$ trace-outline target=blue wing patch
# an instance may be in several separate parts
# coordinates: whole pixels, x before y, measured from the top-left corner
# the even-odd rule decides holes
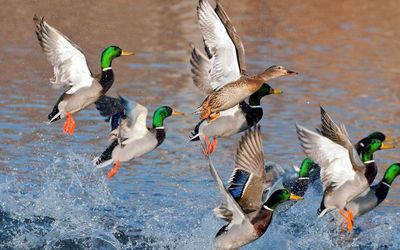
[[[232,175],[230,180],[230,184],[228,188],[228,190],[236,201],[238,199],[242,196],[243,190],[250,176],[250,173],[240,169],[235,169]]]
[[[112,131],[118,127],[122,118],[124,115],[124,113],[118,113],[114,114],[114,115],[110,117],[110,121],[111,131]]]

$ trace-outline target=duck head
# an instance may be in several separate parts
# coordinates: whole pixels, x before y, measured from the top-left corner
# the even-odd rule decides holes
[[[276,78],[281,76],[290,75],[297,75],[298,73],[294,71],[289,70],[282,66],[272,66],[268,68],[258,76],[263,79],[264,83],[265,82],[271,79]]]
[[[375,151],[386,149],[391,149],[395,147],[393,145],[385,144],[380,140],[378,139],[370,139],[365,141],[366,143],[362,148],[361,146],[360,154],[363,162],[369,161],[373,159],[373,153],[377,152]]]
[[[384,142],[386,138],[385,134],[384,134],[381,132],[377,131],[370,134],[366,137],[360,140],[356,145],[356,149],[359,155],[365,147],[370,144],[373,139],[379,140],[382,142]]]
[[[299,170],[299,178],[309,177],[309,173],[313,167],[318,166],[309,158],[305,158],[302,163]]]
[[[163,123],[166,118],[172,115],[183,115],[183,113],[181,112],[179,112],[168,106],[161,106],[155,110],[153,117],[153,127],[156,128],[161,128],[163,127]]]
[[[303,198],[294,194],[290,193],[287,189],[279,189],[275,191],[272,194],[263,205],[263,209],[271,210],[275,209],[278,205],[286,201],[293,200],[302,200]]]
[[[281,94],[282,92],[282,90],[272,88],[271,86],[265,83],[259,88],[259,90],[258,91],[252,94],[249,98],[249,104],[253,106],[258,105],[260,105],[260,101],[263,96],[274,94]]]
[[[111,67],[112,61],[113,59],[118,57],[120,56],[124,56],[133,55],[134,53],[134,52],[123,50],[117,46],[111,45],[113,46],[109,46],[103,50],[101,57],[101,65],[102,69],[108,68]]]

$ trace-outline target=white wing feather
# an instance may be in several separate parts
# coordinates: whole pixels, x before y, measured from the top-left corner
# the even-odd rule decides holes
[[[126,145],[140,138],[142,138],[149,132],[146,125],[146,121],[148,113],[148,109],[142,105],[134,101],[124,99],[127,103],[125,109],[127,110],[128,122],[125,124],[121,124],[120,129],[120,137],[123,138],[122,145]]]
[[[228,210],[232,212],[232,219],[230,223],[230,226],[237,224],[239,225],[242,224],[242,223],[245,218],[245,216],[242,210],[239,205],[231,195],[225,188],[221,179],[213,165],[213,164],[209,156],[206,156],[209,162],[209,169],[212,176],[217,183],[217,185],[221,193],[224,198],[226,207]]]
[[[212,56],[210,60],[211,66],[210,79],[211,77],[211,85],[214,89],[218,89],[226,84],[236,80],[240,77],[241,73],[239,68],[237,55],[235,46],[220,19],[207,0],[201,0],[198,9],[198,18],[201,32],[202,32],[205,44]]]
[[[87,64],[86,58],[79,47],[71,42],[67,37],[44,21],[43,18],[39,19],[35,15],[34,19],[37,28],[36,32],[41,46],[49,61],[53,67],[54,71],[54,79],[50,80],[54,88],[71,87],[66,93],[71,95],[81,88],[91,86],[93,79],[91,72]]]
[[[350,160],[349,151],[342,146],[321,135],[311,131],[297,124],[296,123],[297,133],[302,146],[306,155],[321,167],[321,180],[325,191],[328,188],[332,188],[335,190],[347,181],[354,180],[356,175]]]

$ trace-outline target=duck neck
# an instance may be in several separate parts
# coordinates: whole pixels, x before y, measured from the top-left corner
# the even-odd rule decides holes
[[[364,174],[369,184],[372,184],[376,176],[378,171],[376,163],[374,161],[373,156],[373,152],[370,150],[366,150],[368,151],[362,151],[361,154],[361,158],[364,163],[366,167],[366,171],[365,174]]]
[[[260,103],[261,100],[264,95],[263,95],[258,91],[254,93],[249,97],[249,103],[250,107],[257,108],[261,108]]]
[[[310,170],[314,167],[315,163],[310,159],[309,158],[305,158],[302,163],[299,171],[299,175],[295,183],[291,189],[291,192],[299,196],[304,196],[305,193],[308,188],[309,182],[310,182],[309,175]]]
[[[381,182],[376,185],[376,190],[375,192],[378,199],[378,204],[382,202],[386,197],[394,180],[400,172],[400,165],[396,164],[392,164],[386,171],[384,176],[381,181]]]
[[[101,67],[102,71],[100,81],[99,81],[102,86],[103,89],[102,90],[103,94],[107,92],[111,87],[114,81],[114,75],[111,64],[114,57],[107,53],[106,50],[102,53],[101,60]]]
[[[165,130],[163,122],[164,122],[165,116],[164,117],[160,111],[159,113],[159,109],[155,111],[153,118],[153,129],[155,129],[155,134],[157,141],[157,147],[165,140],[166,136]]]

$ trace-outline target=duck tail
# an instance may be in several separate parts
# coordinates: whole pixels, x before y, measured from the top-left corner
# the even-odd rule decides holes
[[[113,161],[112,157],[112,153],[115,147],[119,144],[117,139],[114,139],[114,140],[100,156],[93,159],[93,163],[96,167],[97,168],[102,168],[112,163]]]
[[[51,112],[48,116],[48,120],[49,120],[47,123],[48,125],[55,121],[59,120],[60,118],[61,120],[61,114],[58,109],[59,108],[55,107],[52,112],[52,114]]]
[[[199,141],[200,139],[201,134],[200,131],[200,126],[203,122],[204,120],[199,122],[191,133],[191,136],[189,136],[191,142],[192,141]]]

